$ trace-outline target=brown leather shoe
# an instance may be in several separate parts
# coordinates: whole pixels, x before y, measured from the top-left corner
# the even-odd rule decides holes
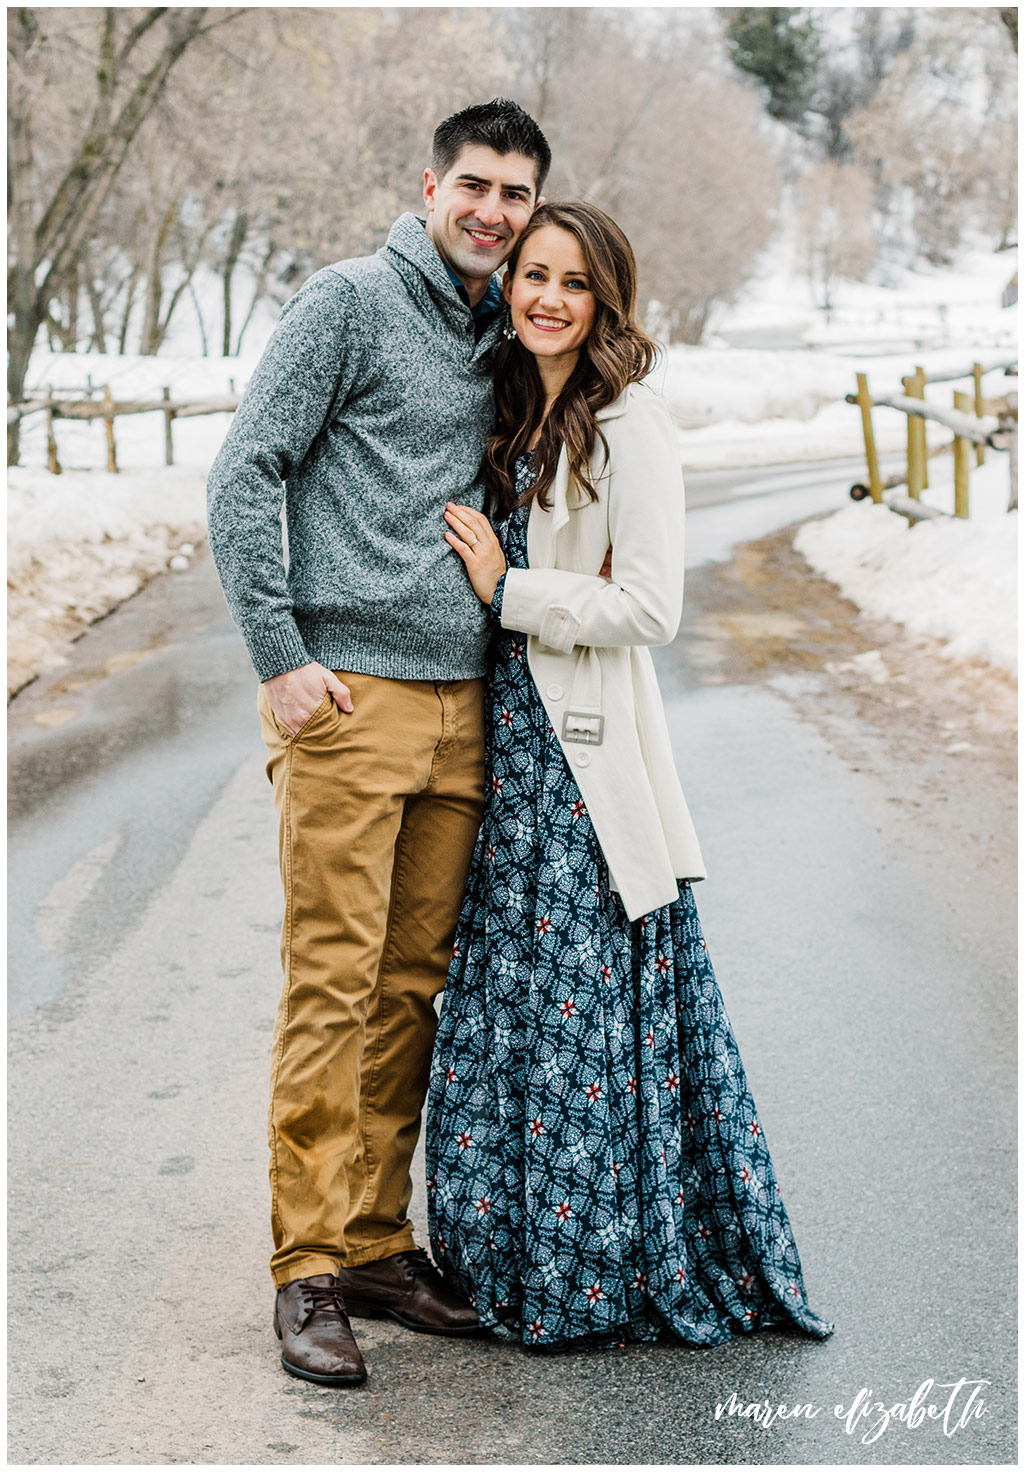
[[[295,1376],[326,1386],[354,1385],[364,1382],[367,1374],[364,1362],[353,1335],[337,1278],[329,1274],[319,1274],[291,1282],[277,1292],[273,1325],[282,1345],[281,1361],[285,1370]]]
[[[480,1328],[475,1310],[469,1302],[445,1283],[440,1273],[422,1249],[411,1249],[356,1267],[339,1269],[339,1282],[352,1317],[393,1319],[411,1330],[441,1335],[464,1336],[478,1333]]]

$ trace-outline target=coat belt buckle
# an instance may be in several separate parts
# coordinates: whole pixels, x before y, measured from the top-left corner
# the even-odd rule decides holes
[[[591,712],[568,710],[563,718],[562,737],[563,741],[595,746],[602,744],[605,719],[603,715]]]

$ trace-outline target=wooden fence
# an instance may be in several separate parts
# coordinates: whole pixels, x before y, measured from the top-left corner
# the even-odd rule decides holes
[[[228,380],[232,391],[227,396],[197,400],[172,399],[170,389],[164,386],[160,400],[115,400],[109,386],[89,386],[81,390],[47,390],[45,394],[30,395],[23,402],[7,407],[8,428],[28,416],[37,413],[45,413],[48,469],[54,474],[60,474],[62,469],[59,458],[54,426],[57,419],[104,420],[106,433],[107,471],[118,472],[115,421],[118,417],[147,413],[160,413],[164,419],[164,452],[166,466],[174,463],[173,424],[176,419],[219,413],[231,413],[237,409],[241,397],[234,393],[233,380]]]
[[[952,453],[954,462],[954,515],[965,518],[969,515],[969,484],[971,448],[977,465],[983,464],[987,447],[1009,454],[1010,484],[1008,510],[1017,509],[1017,395],[1014,390],[998,398],[987,398],[982,389],[982,378],[1000,368],[1006,377],[1016,377],[1016,360],[1005,360],[984,368],[979,363],[927,377],[920,366],[902,381],[904,393],[872,398],[865,374],[857,374],[857,394],[847,394],[846,401],[860,407],[867,465],[867,484],[859,482],[850,487],[851,498],[883,501],[883,492],[906,485],[907,496],[887,497],[888,506],[914,522],[946,514],[921,502],[921,491],[928,489],[928,460],[938,454]],[[907,415],[907,463],[904,471],[885,478],[881,476],[871,411],[878,407],[890,407]],[[955,381],[973,377],[974,394],[955,390],[953,409],[925,402],[925,384]],[[953,440],[930,448],[927,442],[927,423],[929,419],[953,431]]]

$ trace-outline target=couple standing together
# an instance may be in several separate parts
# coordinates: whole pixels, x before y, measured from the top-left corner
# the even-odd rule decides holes
[[[438,125],[424,182],[426,217],[400,216],[379,253],[319,270],[285,307],[209,476],[209,537],[227,599],[260,680],[259,707],[276,802],[284,893],[283,992],[275,1031],[269,1123],[276,1327],[286,1371],[324,1385],[357,1384],[367,1374],[349,1318],[389,1316],[412,1330],[462,1336],[488,1330],[542,1348],[613,1344],[670,1335],[705,1346],[772,1324],[824,1338],[833,1327],[808,1308],[796,1247],[690,892],[705,870],[677,777],[649,648],[673,640],[682,610],[683,485],[673,424],[662,400],[645,384],[655,347],[637,324],[634,253],[617,225],[590,204],[542,202],[551,151],[534,120],[503,99],[468,108]],[[427,1185],[433,1263],[412,1238],[410,1167],[428,1092]],[[279,517],[287,514],[287,572]]]

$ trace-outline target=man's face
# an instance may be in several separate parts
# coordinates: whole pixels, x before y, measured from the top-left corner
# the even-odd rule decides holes
[[[483,284],[507,259],[537,205],[535,161],[517,153],[502,155],[483,145],[465,145],[452,168],[441,179],[428,167],[424,177],[424,198],[427,208],[427,233],[441,256],[468,286],[472,282]]]

